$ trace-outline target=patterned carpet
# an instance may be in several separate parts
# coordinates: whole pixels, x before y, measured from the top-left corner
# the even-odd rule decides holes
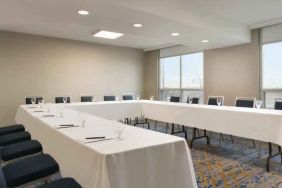
[[[226,135],[221,143],[219,142],[220,134],[211,133],[211,145],[207,146],[205,143],[205,139],[196,140],[191,152],[195,170],[198,186],[200,188],[267,188],[282,187],[282,167],[279,156],[271,160],[270,173],[266,172],[265,167],[266,158],[268,154],[268,145],[265,143],[257,141],[255,142],[256,148],[254,148],[252,140],[242,138],[234,137],[234,143],[231,143],[230,136]],[[160,132],[165,132],[165,124],[159,123],[157,129]],[[188,128],[188,142],[190,142],[192,130]],[[273,146],[273,153],[277,152],[277,147]],[[152,130],[155,126],[151,126]],[[179,136],[183,136],[181,133]],[[153,122],[150,124],[154,125]]]

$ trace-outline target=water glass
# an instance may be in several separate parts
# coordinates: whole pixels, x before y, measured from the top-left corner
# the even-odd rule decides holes
[[[58,106],[57,104],[57,110],[60,118],[63,118],[64,114],[64,105],[63,104],[59,104]]]
[[[116,101],[119,101],[120,99],[118,95],[116,97]]]
[[[87,122],[88,114],[86,113],[79,113],[79,118],[81,123],[81,127],[85,128],[86,120]]]
[[[154,96],[150,96],[150,101],[153,101],[154,100]]]
[[[93,102],[97,101],[95,100],[95,96],[92,96],[92,102]]]
[[[31,103],[34,105],[36,102],[36,98],[34,97],[31,98]]]
[[[63,97],[63,103],[67,103],[67,97]]]
[[[50,113],[51,111],[51,103],[48,103],[47,106],[47,112]]]
[[[136,100],[140,100],[140,95],[136,95]]]
[[[123,133],[125,129],[126,125],[125,125],[122,123],[116,121],[112,121],[113,130],[117,137],[117,140],[121,141],[122,140],[121,136]]]
[[[259,109],[262,107],[263,101],[259,100],[256,100],[255,103],[256,108]]]
[[[167,102],[170,102],[171,97],[169,95],[167,98]]]
[[[220,106],[221,106],[222,102],[221,98],[217,98],[217,105]]]
[[[191,103],[192,105],[193,100],[192,96],[191,98],[190,96],[188,100],[190,105]]]
[[[39,108],[42,109],[43,109],[44,102],[43,98],[42,100],[38,100]]]

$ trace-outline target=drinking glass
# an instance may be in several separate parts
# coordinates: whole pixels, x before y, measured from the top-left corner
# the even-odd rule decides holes
[[[34,97],[31,98],[31,103],[34,105],[36,102],[36,98]]]
[[[170,102],[171,97],[169,95],[167,98],[167,102]]]
[[[85,128],[86,120],[87,122],[88,114],[86,113],[79,113],[79,118],[81,123],[81,127]]]
[[[48,103],[47,106],[47,112],[50,113],[51,109],[51,103]]]
[[[153,101],[154,100],[154,96],[150,96],[150,101]]]
[[[189,104],[192,104],[193,100],[192,96],[191,98],[190,96],[188,102],[189,100]]]
[[[121,141],[122,140],[121,136],[123,133],[126,126],[122,123],[116,121],[112,121],[113,130],[117,137],[117,140]]]
[[[140,95],[136,95],[136,100],[140,100]]]
[[[63,103],[67,103],[67,97],[63,97]]]
[[[116,97],[116,101],[119,101],[120,99],[118,95]]]
[[[222,100],[219,98],[217,98],[217,102],[218,106],[221,106]]]
[[[43,99],[42,100],[38,100],[39,108],[42,109],[43,109],[44,102]]]
[[[259,100],[256,100],[255,103],[256,108],[259,109],[262,107],[263,101]]]
[[[58,112],[60,118],[63,118],[64,114],[64,105],[62,104],[58,104],[57,108]]]
[[[92,96],[92,102],[93,102],[97,101],[95,100],[95,96]]]

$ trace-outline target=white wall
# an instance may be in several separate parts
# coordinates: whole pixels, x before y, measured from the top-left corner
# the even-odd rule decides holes
[[[83,42],[29,35],[4,31],[0,31],[0,86],[1,90],[0,95],[0,121],[1,125],[13,122],[17,107],[24,102],[25,96],[34,95],[44,95],[46,102],[53,102],[56,95],[66,94],[71,95],[73,101],[79,101],[79,94],[94,94],[100,101],[103,95],[130,93],[135,93],[142,94],[143,90],[143,57],[144,55],[142,50]]]

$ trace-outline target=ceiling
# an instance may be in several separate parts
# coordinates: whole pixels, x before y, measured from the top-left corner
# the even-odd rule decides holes
[[[282,22],[282,0],[0,0],[0,30],[6,30],[62,38],[93,42],[137,48],[146,50],[155,49],[171,46],[182,45],[197,49],[205,49],[216,48],[235,45],[250,42],[250,29],[277,23]],[[116,40],[102,39],[92,37],[92,34],[100,29],[124,33],[124,36]],[[90,14],[86,16],[77,15],[77,11],[82,9],[88,10]],[[142,23],[144,26],[138,29],[131,26],[135,23]],[[181,35],[173,38],[170,34],[177,31]],[[200,43],[205,39],[209,39],[210,43]]]

